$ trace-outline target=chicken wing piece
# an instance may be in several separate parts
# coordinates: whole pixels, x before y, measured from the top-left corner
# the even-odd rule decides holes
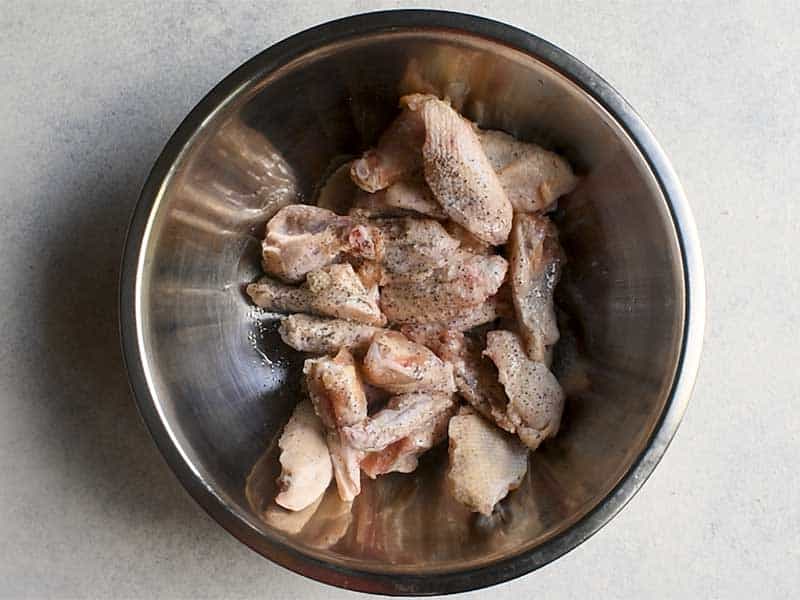
[[[487,333],[485,354],[494,362],[498,369],[500,382],[503,386],[508,397],[507,414],[521,440],[532,450],[536,449],[544,440],[555,435],[559,428],[564,406],[564,394],[557,380],[543,363],[530,360],[526,354],[519,336],[509,331],[498,330]]]
[[[350,216],[361,219],[372,218],[391,218],[411,216],[428,217],[441,220],[446,219],[446,215],[439,204],[434,199],[426,183],[421,179],[412,178],[408,180],[398,181],[385,189],[372,194],[364,193],[358,194],[349,212]]]
[[[559,340],[559,333],[553,301],[554,290],[559,280],[563,255],[558,241],[556,228],[548,218],[531,214],[516,214],[510,240],[510,275],[513,299],[520,328],[529,358],[535,361],[549,363],[549,348]]]
[[[340,497],[344,501],[351,501],[360,491],[360,472],[359,464],[364,453],[354,448],[341,437],[341,428],[346,425],[353,425],[365,422],[367,415],[367,401],[363,386],[353,357],[346,349],[342,349],[335,358],[325,357],[317,359],[307,359],[304,364],[307,386],[315,411],[327,429],[326,440]]]
[[[476,237],[466,229],[454,221],[447,221],[444,225],[445,229],[449,235],[460,242],[460,248],[475,254],[486,255],[492,254],[492,249],[491,245],[481,240]]]
[[[279,312],[296,313],[300,312],[355,321],[375,326],[382,326],[386,324],[386,320],[377,303],[377,287],[366,288],[349,263],[331,265],[309,273],[303,285],[298,287],[286,285],[266,277],[246,287],[246,291],[256,305],[266,309]]]
[[[567,161],[557,154],[545,150],[537,145],[519,141],[512,136],[500,131],[488,130],[478,130],[478,136],[485,153],[497,174],[509,200],[516,212],[540,212],[548,210],[559,197],[573,191],[577,185],[578,180]]]
[[[382,288],[380,300],[381,309],[390,322],[407,324],[418,323],[446,322],[457,319],[466,311],[484,304],[488,298],[496,293],[504,281],[508,265],[504,258],[497,255],[487,256],[475,255],[465,251],[458,251],[448,257],[446,266],[439,269],[422,281],[405,283],[391,283]]]
[[[375,479],[378,475],[394,472],[409,473],[414,471],[418,465],[418,459],[423,453],[437,445],[446,438],[449,420],[454,415],[457,408],[454,402],[450,409],[441,413],[424,426],[380,451],[367,453],[361,461],[361,468],[371,479]]]
[[[278,482],[279,492],[275,499],[276,503],[289,510],[298,511],[309,507],[322,495],[332,478],[332,467],[322,423],[316,414],[310,400],[303,400],[297,404],[291,417],[285,427],[278,443],[281,452],[279,459],[282,469]]]
[[[512,305],[505,293],[499,293],[488,298],[486,302],[475,306],[465,308],[456,318],[448,321],[417,324],[408,324],[401,326],[400,331],[410,339],[429,347],[427,340],[434,338],[442,331],[464,332],[479,326],[490,323],[501,317],[508,317],[513,315],[514,310]]]
[[[363,192],[355,185],[350,176],[350,171],[353,161],[348,161],[341,165],[330,174],[318,192],[316,198],[316,203],[317,207],[331,211],[339,215],[346,215],[353,205],[357,196],[360,196]]]
[[[334,354],[344,347],[355,354],[363,354],[367,349],[375,333],[382,330],[379,328],[341,319],[327,319],[304,314],[295,314],[283,318],[279,327],[280,336],[285,343],[296,350],[316,354]]]
[[[379,230],[349,217],[343,217],[324,209],[307,205],[295,204],[283,208],[268,222],[265,238],[262,245],[263,256],[262,261],[265,272],[288,282],[294,283],[302,281],[306,274],[331,264],[342,254],[370,260],[380,260],[382,246]]]
[[[360,475],[360,462],[364,456],[364,452],[354,448],[343,439],[340,430],[328,429],[326,439],[340,499],[345,502],[350,502],[361,492]]]
[[[440,393],[416,392],[393,397],[384,409],[358,424],[341,428],[343,437],[352,447],[369,452],[380,451],[431,423],[440,415],[449,411],[455,403],[455,398],[452,394]]]
[[[454,497],[471,510],[488,516],[492,514],[495,505],[507,495],[509,491],[518,487],[525,475],[528,465],[528,449],[514,437],[498,429],[477,414],[463,408],[461,413],[451,419],[449,423],[449,461],[448,480]]]
[[[420,219],[405,218],[375,221],[375,225],[379,228],[384,245],[384,250],[380,264],[382,270],[381,285],[421,280],[430,277],[432,271],[446,266],[450,256],[459,248],[459,241],[449,235],[440,223],[431,219]]]
[[[385,330],[375,334],[363,361],[363,373],[367,382],[395,394],[400,394],[419,391],[438,392],[456,392],[453,375],[453,367],[439,358],[429,349],[410,340],[402,334],[395,331]]]
[[[413,94],[401,98],[401,103],[410,113],[418,113],[424,125],[425,138],[422,150],[425,178],[434,196],[449,217],[468,230],[479,239],[493,245],[504,244],[511,230],[512,208],[501,183],[485,154],[472,124],[461,116],[446,103],[431,95]]]
[[[312,403],[323,424],[330,429],[362,422],[367,416],[367,401],[362,383],[354,360],[349,351],[343,348],[334,358],[326,357],[305,360],[303,369]]]
[[[377,147],[369,150],[360,158],[354,161],[350,171],[353,180],[363,191],[376,192],[385,188],[419,170],[422,160],[421,149],[425,136],[424,124],[416,112],[404,109],[400,114],[380,137]]]
[[[497,373],[490,362],[483,357],[477,341],[467,337],[460,331],[421,326],[410,328],[409,335],[413,340],[426,346],[444,361],[453,365],[455,381],[458,393],[464,399],[483,416],[507,431],[514,433],[516,428],[507,415],[507,397],[497,378]]]

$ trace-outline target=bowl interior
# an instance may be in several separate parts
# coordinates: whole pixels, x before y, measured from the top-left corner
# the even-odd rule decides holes
[[[324,45],[242,85],[200,124],[160,186],[144,235],[135,288],[138,342],[153,402],[179,453],[201,482],[255,533],[249,542],[266,555],[285,546],[330,564],[370,571],[420,574],[469,569],[522,553],[568,528],[595,507],[614,487],[641,454],[662,413],[678,362],[684,316],[684,289],[679,247],[667,204],[647,164],[621,127],[582,88],[537,59],[482,37],[437,28],[381,32]],[[562,201],[556,216],[569,261],[558,292],[563,339],[558,348],[555,367],[569,393],[561,434],[532,455],[528,477],[491,518],[471,516],[451,500],[444,484],[445,454],[432,452],[414,475],[392,475],[369,481],[349,511],[330,493],[309,525],[300,534],[288,534],[268,525],[261,517],[274,495],[275,442],[298,396],[302,357],[281,344],[273,318],[254,312],[241,289],[259,274],[259,243],[267,219],[285,202],[311,200],[317,183],[333,161],[363,151],[396,113],[398,95],[424,87],[451,98],[457,107],[483,127],[498,128],[565,154],[583,178],[578,189]]]

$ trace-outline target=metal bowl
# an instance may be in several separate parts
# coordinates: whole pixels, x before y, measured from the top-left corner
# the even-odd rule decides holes
[[[704,280],[696,230],[679,182],[655,139],[629,105],[601,78],[566,52],[521,30],[481,18],[435,11],[396,11],[355,16],[305,31],[264,51],[226,78],[191,112],[168,143],[144,186],[128,235],[121,282],[121,324],[125,358],[140,411],[165,459],[192,496],[232,534],[265,557],[307,576],[353,590],[395,594],[429,594],[461,591],[490,585],[534,570],[572,549],[610,520],[640,487],[666,450],[686,407],[697,368],[704,325]],[[414,475],[392,475],[368,482],[350,511],[336,506],[335,500],[300,533],[285,533],[262,518],[273,492],[274,443],[299,393],[300,356],[282,345],[269,318],[254,313],[241,288],[258,274],[259,242],[267,218],[284,202],[308,199],[333,159],[364,150],[394,115],[398,95],[421,85],[452,98],[468,117],[564,153],[583,177],[578,189],[562,201],[557,216],[569,262],[558,291],[564,334],[555,365],[570,392],[561,434],[532,455],[530,474],[489,519],[468,514],[451,500],[443,484],[442,454],[428,457]]]

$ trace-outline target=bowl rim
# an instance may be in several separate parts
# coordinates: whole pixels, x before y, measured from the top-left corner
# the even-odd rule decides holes
[[[623,97],[594,71],[562,49],[524,30],[490,19],[462,13],[433,10],[392,10],[359,14],[315,26],[275,44],[248,60],[219,83],[192,109],[167,142],[147,178],[130,221],[120,272],[119,321],[123,355],[132,391],[142,419],[171,470],[198,504],[231,534],[252,549],[276,563],[315,580],[351,590],[391,595],[427,595],[463,592],[507,581],[542,567],[581,544],[611,520],[638,491],[660,461],[677,430],[687,406],[698,369],[705,325],[705,281],[698,235],[692,213],[677,176],[653,134]],[[454,30],[494,41],[529,55],[560,72],[601,105],[624,130],[644,158],[664,195],[676,232],[682,261],[685,289],[685,316],[679,357],[672,385],[661,416],[644,448],[617,484],[592,510],[562,532],[525,552],[476,568],[419,575],[403,573],[381,573],[331,564],[276,541],[266,540],[241,518],[196,472],[175,443],[168,424],[162,420],[147,381],[139,339],[137,308],[138,274],[148,222],[163,183],[177,158],[206,119],[241,87],[262,78],[300,56],[319,47],[354,37],[410,29]]]

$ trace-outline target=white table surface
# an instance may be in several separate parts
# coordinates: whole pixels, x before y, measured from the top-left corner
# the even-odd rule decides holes
[[[238,543],[196,506],[167,469],[140,422],[128,390],[118,344],[116,300],[119,259],[129,215],[150,165],[181,118],[217,81],[253,54],[290,34],[332,18],[366,10],[402,6],[393,2],[5,2],[0,16],[0,598],[354,598],[358,595],[320,585],[269,563]],[[709,320],[697,388],[678,436],[652,478],[619,516],[582,546],[538,572],[490,590],[493,598],[780,598],[795,595],[800,585],[800,355],[798,305],[800,301],[800,167],[800,10],[795,2],[540,2],[499,0],[495,2],[452,2],[439,7],[483,14],[525,28],[565,48],[600,72],[629,100],[654,130],[682,179],[699,226],[707,271]]]

